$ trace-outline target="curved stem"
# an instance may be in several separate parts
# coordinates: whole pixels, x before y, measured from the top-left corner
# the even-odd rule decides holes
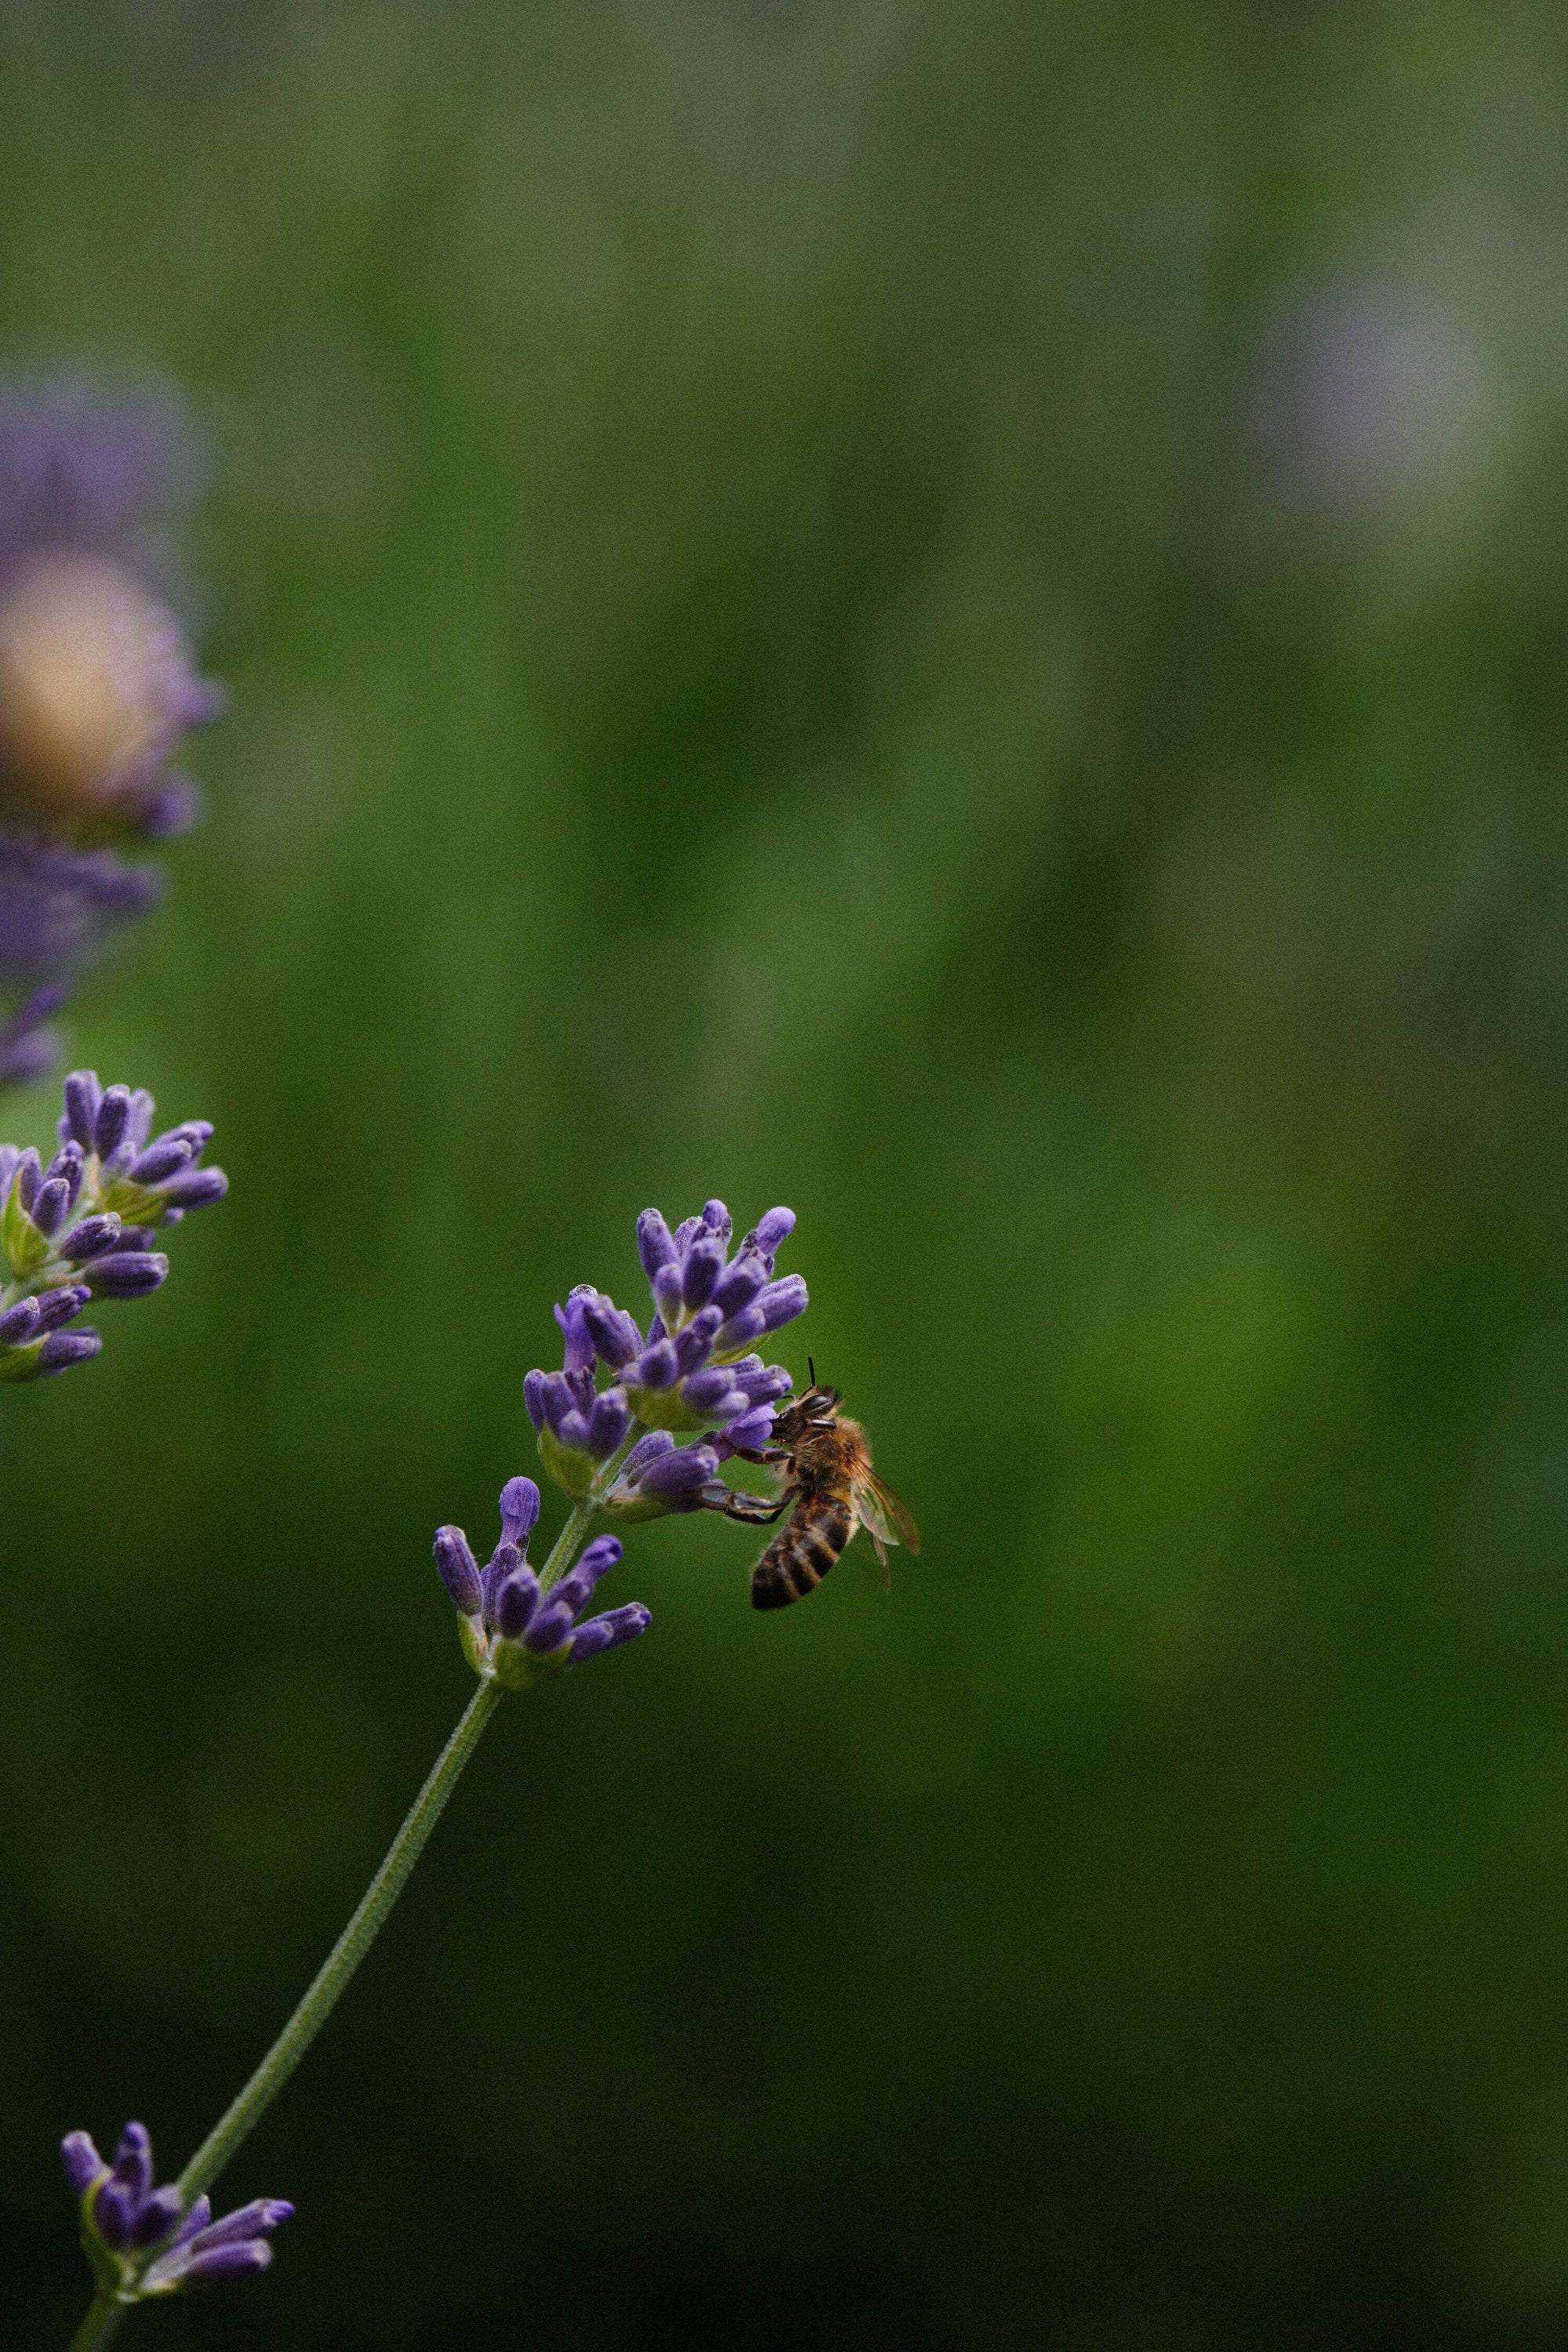
[[[500,1685],[489,1677],[481,1681],[427,1778],[362,1900],[298,2007],[249,2080],[181,2174],[177,2185],[186,2203],[210,2185],[288,2081],[365,1955],[409,1876],[503,1690]]]
[[[96,2352],[96,2348],[108,2345],[125,2315],[125,2307],[114,2301],[97,2296],[72,2340],[68,2352]]]

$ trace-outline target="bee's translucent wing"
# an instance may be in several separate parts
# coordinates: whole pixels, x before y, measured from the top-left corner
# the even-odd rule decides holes
[[[917,1555],[921,1548],[919,1529],[909,1509],[887,1484],[871,1471],[858,1486],[857,1496],[858,1515],[871,1535],[880,1558],[883,1554],[883,1545],[902,1545]]]

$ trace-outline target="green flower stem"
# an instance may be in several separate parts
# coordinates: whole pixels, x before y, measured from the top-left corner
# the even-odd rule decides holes
[[[96,2348],[108,2345],[118,2329],[124,2315],[125,2307],[114,2301],[96,2298],[72,2340],[68,2352],[96,2352]]]
[[[480,1682],[416,1800],[358,1906],[294,2012],[248,2082],[180,2175],[177,2185],[185,2203],[209,2187],[279,2094],[307,2051],[370,1948],[406,1882],[503,1692],[500,1684],[488,1676]]]
[[[403,1889],[504,1690],[502,1685],[488,1673],[483,1675],[355,1911],[297,2008],[249,2080],[180,2175],[177,2185],[185,2205],[211,2185],[287,2083],[358,1968]],[[637,1424],[601,1474],[594,1494],[576,1502],[541,1572],[541,1585],[548,1590],[572,1567],[599,1506],[599,1497],[612,1484],[641,1429]],[[110,2342],[124,2315],[125,2304],[97,2297],[70,2344],[69,2352],[92,2352]]]

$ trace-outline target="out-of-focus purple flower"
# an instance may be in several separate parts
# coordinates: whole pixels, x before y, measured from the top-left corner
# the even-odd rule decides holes
[[[86,2132],[71,2132],[61,2144],[62,2165],[81,2212],[83,2242],[100,2290],[121,2303],[132,2303],[265,2269],[273,2256],[268,2233],[292,2216],[294,2207],[284,2200],[260,2199],[213,2222],[208,2199],[200,2195],[186,2210],[177,2188],[155,2186],[152,2146],[144,2126],[128,2123],[109,2164]]]
[[[187,1210],[222,1196],[227,1186],[223,1171],[198,1164],[212,1130],[205,1121],[188,1121],[148,1143],[154,1101],[144,1090],[120,1086],[102,1088],[94,1072],[82,1070],[67,1078],[58,1150],[46,1168],[36,1150],[0,1144],[0,1253],[12,1278],[0,1288],[0,1381],[23,1381],[59,1371],[99,1352],[100,1339],[96,1330],[63,1330],[90,1299],[139,1297],[161,1286],[168,1272],[167,1258],[149,1246],[156,1226],[178,1223]]]
[[[61,982],[115,926],[145,910],[162,893],[157,869],[127,866],[106,844],[132,835],[159,839],[193,823],[201,804],[195,787],[170,766],[187,730],[216,716],[222,694],[197,677],[183,631],[152,580],[145,540],[179,489],[181,426],[166,403],[96,398],[74,384],[35,393],[0,389],[0,982]],[[43,1022],[17,1005],[5,1026],[24,1023],[16,1039],[0,1034],[0,1083],[37,1076],[47,1065]]]
[[[606,1535],[590,1543],[575,1565],[548,1591],[527,1559],[527,1542],[539,1516],[540,1492],[532,1480],[520,1476],[509,1480],[500,1496],[502,1537],[481,1571],[462,1528],[449,1525],[437,1529],[434,1548],[437,1570],[458,1613],[464,1652],[478,1674],[491,1675],[514,1690],[635,1637],[651,1620],[642,1604],[628,1604],[606,1615],[578,1622],[597,1583],[622,1556],[619,1539]]]

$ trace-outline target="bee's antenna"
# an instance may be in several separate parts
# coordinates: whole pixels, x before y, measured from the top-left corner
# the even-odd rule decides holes
[[[814,1360],[808,1354],[808,1370],[813,1388],[816,1385],[816,1376],[815,1370]]]

